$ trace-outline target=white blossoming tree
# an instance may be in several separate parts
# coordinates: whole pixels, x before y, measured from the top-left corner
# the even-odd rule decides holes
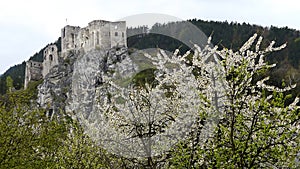
[[[147,84],[138,85],[134,84],[126,86],[117,83],[120,79],[114,80],[116,71],[99,72],[99,79],[101,79],[101,85],[90,91],[95,91],[95,99],[93,103],[93,107],[89,107],[91,111],[87,117],[86,111],[76,111],[77,116],[85,128],[86,133],[106,149],[110,152],[123,156],[131,158],[146,158],[145,167],[153,167],[159,165],[161,159],[157,160],[157,157],[163,156],[174,144],[183,139],[187,138],[191,131],[196,130],[201,127],[205,130],[201,133],[202,143],[208,137],[213,128],[213,122],[216,117],[219,108],[211,106],[210,102],[217,101],[213,98],[218,98],[218,90],[222,91],[222,87],[220,87],[220,82],[211,76],[212,74],[217,75],[215,62],[209,61],[215,52],[216,48],[210,48],[210,42],[202,53],[196,44],[194,48],[199,53],[190,58],[190,52],[180,56],[177,49],[173,54],[169,55],[164,51],[158,49],[158,55],[154,56],[144,53],[145,59],[150,60],[153,65],[150,67],[155,67],[154,81],[150,82],[146,80]],[[199,120],[199,111],[211,122],[203,123],[197,123]],[[206,57],[197,57],[199,55]]]
[[[263,37],[257,38],[257,33],[241,47],[239,51],[234,52],[226,48],[216,52],[220,58],[219,64],[222,68],[217,70],[221,72],[220,76],[225,92],[225,97],[220,114],[220,118],[213,135],[205,144],[198,144],[195,137],[181,144],[175,149],[169,165],[176,168],[181,167],[196,168],[200,167],[209,168],[295,168],[299,167],[297,155],[300,147],[299,118],[299,108],[297,104],[299,100],[296,96],[293,102],[287,102],[292,96],[285,93],[296,86],[288,86],[280,88],[266,84],[268,77],[263,78],[263,72],[275,66],[267,64],[264,59],[266,54],[271,52],[280,50],[285,47],[285,44],[279,47],[273,47],[274,41],[264,50],[259,50]],[[257,39],[256,46],[253,45]],[[198,57],[204,57],[199,55]]]
[[[183,55],[179,55],[179,49],[170,55],[159,49],[156,57],[145,53],[145,57],[151,61],[155,67],[154,81],[140,86],[132,85],[125,87],[115,82],[110,72],[101,72],[101,86],[95,89],[96,100],[92,112],[87,118],[85,114],[77,114],[87,134],[110,152],[133,159],[146,158],[145,162],[140,163],[143,167],[154,168],[163,166],[171,168],[241,168],[296,167],[297,163],[297,154],[299,150],[299,109],[297,96],[291,103],[287,100],[292,96],[285,93],[296,86],[289,86],[281,88],[266,84],[268,77],[263,77],[265,71],[275,66],[267,64],[264,59],[266,54],[280,50],[286,46],[274,47],[274,41],[265,50],[259,50],[263,39],[255,34],[237,52],[227,49],[219,50],[217,46],[213,47],[210,43],[211,38],[208,38],[208,44],[202,49],[197,45],[190,51]],[[173,150],[169,151],[172,146]]]

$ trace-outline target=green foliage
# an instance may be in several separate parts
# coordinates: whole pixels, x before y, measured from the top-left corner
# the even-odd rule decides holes
[[[5,94],[5,95],[0,96],[0,105],[4,105],[7,109],[13,109],[14,107],[18,107],[19,105],[23,105],[30,106],[37,98],[37,86],[42,83],[42,80],[38,81],[33,81],[28,84],[28,88],[25,90],[19,90]]]
[[[264,41],[262,43],[262,47],[267,47],[270,41],[274,39],[279,43],[288,43],[288,47],[279,52],[268,54],[267,61],[271,63],[276,63],[279,65],[266,73],[271,77],[269,83],[280,87],[282,78],[291,83],[297,83],[297,88],[292,90],[295,94],[300,92],[300,75],[297,73],[290,74],[290,72],[295,70],[299,72],[300,43],[299,38],[300,32],[286,27],[280,28],[273,26],[269,28],[256,25],[252,25],[245,23],[224,22],[206,21],[198,19],[193,19],[188,21],[196,26],[207,35],[213,34],[212,44],[216,44],[220,47],[226,47],[237,51],[243,44],[246,39],[256,33],[260,34],[265,37]],[[129,28],[127,32],[140,32],[141,34],[134,36],[128,37],[128,47],[131,48],[143,49],[148,48],[155,48],[159,47],[169,51],[173,51],[181,45],[180,49],[183,53],[188,50],[188,47],[181,43],[169,37],[161,35],[143,33],[145,28],[141,27],[142,28]],[[175,23],[171,23],[167,24],[156,24],[152,29],[164,31],[167,28],[172,28]]]
[[[145,87],[146,82],[148,84],[155,85],[155,70],[157,70],[153,68],[149,68],[149,69],[144,70],[135,75],[132,81],[135,86],[138,86]]]
[[[225,81],[231,86],[226,95],[230,102],[227,106],[221,119],[214,132],[214,136],[204,145],[199,145],[199,135],[198,130],[191,134],[189,138],[179,143],[166,156],[163,166],[169,168],[273,168],[277,166],[288,168],[297,168],[295,161],[296,155],[299,151],[299,132],[295,129],[295,125],[299,125],[299,109],[290,109],[289,104],[292,96],[287,92],[272,92],[256,88],[254,84],[261,79],[262,71],[254,75],[250,74],[247,65],[250,63],[242,59],[239,66],[227,66],[224,58],[223,63],[227,71]],[[25,62],[9,69],[5,74],[0,77],[0,136],[0,168],[128,168],[147,167],[142,159],[128,159],[112,155],[104,151],[87,136],[78,122],[62,112],[59,116],[47,117],[47,110],[37,109],[35,103],[37,96],[37,87],[42,81],[31,82],[26,90],[21,90],[24,82]],[[270,54],[267,59],[271,63],[279,62],[279,68],[265,69],[271,77],[271,84],[288,86],[293,83],[299,83],[299,58],[300,50],[299,31],[292,30],[287,28],[265,28],[255,25],[221,22],[208,22],[194,19],[190,21],[207,34],[214,32],[213,43],[237,49],[243,44],[244,40],[257,31],[266,37],[261,46],[266,47],[270,39],[275,39],[279,42],[289,42],[288,48],[276,54]],[[136,36],[128,39],[128,46],[137,48],[160,47],[171,51],[181,45],[178,41],[162,36],[150,34],[142,36]],[[154,77],[155,69],[147,69],[135,75],[133,82],[138,86],[143,86],[147,83],[155,82]],[[44,48],[33,56],[31,60],[41,61]],[[168,25],[156,25],[157,29]],[[251,83],[243,83],[252,77]],[[56,43],[60,49],[60,38]],[[296,88],[296,93],[299,94],[300,88]],[[258,98],[253,101],[248,101],[254,97]],[[171,86],[169,95],[173,94]],[[251,92],[254,88],[259,92]],[[13,87],[18,90],[12,92]],[[200,118],[205,121],[205,116]],[[186,50],[184,45],[182,51]]]
[[[171,153],[169,164],[171,168],[299,168],[299,156],[297,156],[300,150],[300,134],[299,130],[300,118],[298,103],[299,99],[297,98],[292,102],[288,101],[293,97],[285,91],[290,91],[290,86],[284,83],[282,89],[273,86],[263,85],[266,78],[262,80],[261,73],[270,68],[270,65],[260,64],[264,62],[257,62],[258,58],[262,54],[243,55],[241,49],[235,53],[230,50],[225,49],[219,53],[222,59],[221,62],[224,78],[223,84],[226,90],[225,99],[221,114],[213,135],[205,144],[200,144],[197,132],[191,134],[190,138],[177,145]],[[261,76],[259,80],[253,76],[258,74]],[[248,50],[247,53],[252,53]]]
[[[76,123],[69,122],[62,118],[49,120],[49,117],[46,116],[44,110],[30,110],[24,106],[16,109],[12,109],[7,111],[5,107],[1,107],[0,112],[0,131],[1,129],[0,138],[0,168],[102,168],[110,165],[109,160],[104,151],[102,150],[87,137]]]
[[[7,77],[6,78],[6,86],[8,90],[8,92],[11,92],[13,88],[13,79],[9,76]]]
[[[0,76],[0,95],[1,95],[6,93],[8,89],[6,83],[6,79],[9,75],[12,78],[13,82],[13,87],[17,90],[21,89],[23,87],[24,81],[25,71],[25,67],[26,65],[24,61],[22,64],[19,64],[14,66],[7,70],[4,74]]]
[[[178,40],[172,38],[167,36],[156,34],[150,33],[148,34],[144,34],[143,36],[139,35],[136,35],[128,38],[128,47],[131,48],[141,49],[154,48],[159,48],[164,49],[170,51],[175,51],[180,45],[180,47],[182,51],[183,52],[187,51],[189,48],[184,44]]]
[[[117,160],[113,161],[114,157],[103,150],[98,146],[86,135],[84,133],[82,128],[78,122],[62,112],[59,112],[60,116],[54,115],[49,118],[47,111],[42,109],[38,109],[33,101],[37,99],[37,87],[42,81],[37,81],[35,82],[31,82],[26,90],[13,91],[4,95],[0,99],[0,168],[85,168],[117,168],[121,163]]]

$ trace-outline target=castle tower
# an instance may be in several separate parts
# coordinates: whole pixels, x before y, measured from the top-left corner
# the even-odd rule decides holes
[[[25,90],[28,86],[28,83],[31,81],[35,81],[43,79],[42,78],[42,72],[41,74],[43,67],[41,62],[37,62],[29,60],[29,61],[26,62],[25,75],[25,79],[24,86]]]
[[[42,72],[43,78],[45,78],[45,76],[49,73],[50,69],[56,65],[60,64],[59,63],[58,49],[56,45],[49,45],[44,51],[43,63],[43,67]]]
[[[91,22],[90,22],[87,27],[83,28],[86,30],[88,30],[89,36],[90,37],[89,40],[88,44],[84,47],[85,51],[87,51],[93,49],[106,49],[108,46],[108,44],[102,42],[102,40],[107,40],[108,43],[109,41],[108,42],[109,36],[109,31],[110,27],[109,26],[110,22],[109,21],[99,20],[95,20]]]
[[[110,48],[123,46],[127,47],[127,43],[126,26],[126,22],[124,21],[120,21],[116,22],[111,22],[110,25],[110,41],[111,43]]]
[[[61,34],[61,47],[62,53],[66,53],[69,49],[70,50],[77,48],[79,46],[76,46],[77,37],[80,29],[80,27],[76,26],[72,26],[68,25],[63,28],[62,27]]]

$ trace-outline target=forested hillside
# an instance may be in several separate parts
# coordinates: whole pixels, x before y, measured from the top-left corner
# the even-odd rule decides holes
[[[299,71],[300,55],[300,32],[296,30],[288,28],[289,27],[280,28],[272,26],[268,27],[264,27],[256,25],[252,25],[244,23],[234,23],[210,21],[206,21],[195,19],[190,20],[190,22],[195,25],[207,35],[212,35],[212,42],[220,47],[231,48],[235,50],[239,48],[247,39],[255,33],[257,33],[265,38],[262,43],[262,47],[266,47],[272,40],[275,40],[277,44],[281,44],[287,42],[287,46],[284,50],[275,53],[267,57],[267,60],[272,63],[276,63],[279,65],[274,69],[269,72],[273,84],[279,86],[281,85],[283,78],[286,83],[297,83],[300,87],[300,75]],[[157,47],[171,51],[172,51],[179,47],[182,52],[188,50],[188,47],[182,44],[182,43],[167,36],[148,33],[145,33],[145,27],[141,27],[139,28],[129,28],[129,31],[140,31],[141,35],[132,36],[128,38],[128,48],[134,48],[143,49],[151,47],[155,48]],[[14,88],[18,90],[23,87],[25,71],[25,61],[23,63],[12,67],[3,74],[0,78],[0,94],[3,94],[7,91],[5,83],[7,75],[8,76],[12,77],[14,84]],[[178,23],[171,23],[167,24],[155,24],[151,29],[162,30],[174,26]],[[46,46],[30,58],[30,60],[41,61],[43,52]],[[299,93],[300,89],[298,86],[295,92]],[[60,38],[54,43],[60,44]]]
[[[256,25],[252,25],[244,23],[235,23],[208,21],[193,19],[189,21],[203,31],[207,36],[212,35],[212,43],[219,46],[219,48],[229,48],[236,50],[240,48],[245,42],[245,41],[255,33],[264,37],[262,43],[262,47],[265,48],[274,40],[278,46],[287,42],[287,47],[281,51],[268,54],[266,58],[268,62],[277,64],[276,68],[274,68],[266,73],[271,76],[270,83],[277,86],[282,86],[282,83],[291,84],[297,83],[297,87],[291,92],[296,93],[300,93],[300,66],[299,68],[300,60],[300,31],[286,27],[280,28],[272,26],[268,27],[264,27]],[[183,54],[188,48],[177,40],[162,35],[152,34],[150,29],[149,33],[144,33],[143,36],[138,35],[128,38],[128,46],[140,49],[143,49],[151,47],[153,48],[158,47],[166,50],[173,51],[179,46]],[[159,29],[163,30],[175,26],[176,23],[170,23],[168,24],[157,24],[151,29]],[[145,30],[145,27],[140,27],[140,30]]]

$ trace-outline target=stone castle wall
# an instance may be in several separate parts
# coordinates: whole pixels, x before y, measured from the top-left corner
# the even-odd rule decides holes
[[[28,87],[28,83],[31,81],[36,81],[42,79],[42,72],[41,74],[43,67],[41,62],[29,61],[28,61],[26,62],[25,75],[25,81],[24,88],[26,89]]]
[[[87,52],[93,49],[97,49],[107,51],[112,48],[124,47],[127,48],[126,23],[125,21],[112,22],[101,20],[94,20],[88,24],[88,26],[81,28],[77,26],[72,26],[68,25],[61,29],[61,53],[59,53],[56,45],[49,45],[44,51],[43,62],[39,62],[27,61],[26,64],[25,77],[25,81],[24,88],[28,88],[28,83],[32,80],[39,80],[46,77],[46,76],[54,66],[59,65],[60,56],[64,59],[68,56],[68,51],[83,49],[86,53]]]
[[[44,77],[50,72],[50,69],[56,65],[60,64],[59,63],[58,49],[56,45],[52,45],[48,46],[44,51],[43,66],[42,74],[44,79]]]
[[[68,25],[63,28],[62,27],[61,34],[61,48],[62,52],[65,52],[71,49],[74,49],[78,46],[75,46],[75,42],[77,41],[77,37],[80,29],[80,27],[72,26]]]
[[[87,27],[82,28],[68,25],[62,29],[62,53],[63,55],[70,50],[79,49],[84,49],[86,52],[92,49],[102,49],[107,50],[113,47],[120,46],[127,46],[126,37],[126,21],[112,22],[100,20],[96,20],[89,23]]]
[[[111,43],[110,48],[118,46],[126,46],[127,48],[127,42],[126,29],[126,25],[125,21],[121,22],[112,22],[110,25],[110,32],[111,36],[110,39]]]

